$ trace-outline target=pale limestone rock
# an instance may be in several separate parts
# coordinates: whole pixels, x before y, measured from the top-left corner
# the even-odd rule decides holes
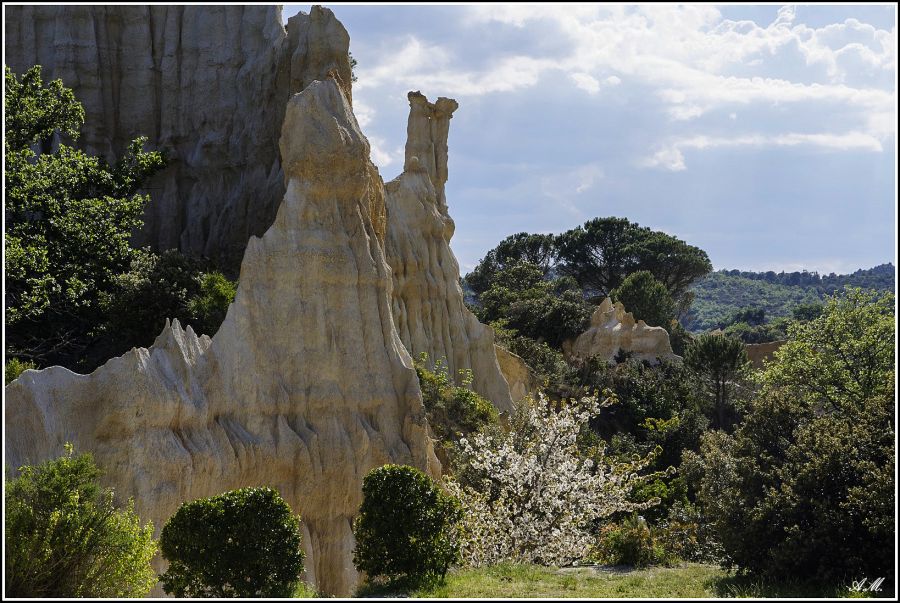
[[[745,344],[745,348],[748,358],[754,369],[760,369],[764,368],[764,362],[772,362],[775,354],[788,340],[779,340],[770,342],[755,344]]]
[[[612,364],[620,350],[631,353],[632,357],[654,363],[660,360],[680,358],[673,353],[667,331],[661,327],[650,327],[642,320],[636,321],[631,313],[626,312],[624,306],[619,302],[614,303],[607,297],[592,314],[590,327],[575,340],[570,352],[572,356],[582,359],[599,357]]]
[[[145,225],[134,241],[160,249],[177,248],[188,254],[211,257],[230,272],[237,272],[249,236],[263,234],[271,224],[286,190],[278,152],[278,138],[288,98],[314,80],[334,76],[350,99],[349,35],[330,10],[316,6],[291,18],[285,31],[280,6],[107,6],[43,5],[5,8],[5,62],[18,74],[36,64],[42,64],[44,79],[61,78],[84,106],[86,120],[78,146],[111,161],[120,156],[134,137],[148,136],[148,147],[171,149],[171,164],[147,183],[151,201],[145,212]]]
[[[527,396],[535,394],[540,389],[541,384],[532,370],[520,356],[511,352],[502,346],[495,344],[495,352],[501,371],[509,386],[512,400],[518,401]]]
[[[383,218],[381,182],[368,159],[369,147],[338,84],[332,80],[312,83],[288,103],[280,145],[288,188],[274,223],[262,238],[251,237],[242,263],[239,290],[218,333],[211,339],[169,323],[150,349],[134,349],[85,376],[60,367],[28,372],[6,387],[6,465],[14,467],[58,456],[68,440],[80,451],[91,451],[120,498],[134,497],[139,516],[152,520],[158,531],[182,502],[240,487],[268,485],[277,488],[294,511],[302,515],[309,581],[328,594],[348,595],[359,578],[352,563],[351,521],[361,502],[361,481],[369,469],[390,462],[414,465],[436,477],[441,472],[430,441],[417,378],[410,357],[400,341],[391,316],[392,282],[376,223]]]
[[[444,190],[447,179],[447,141],[450,117],[457,106],[456,100],[441,97],[432,105],[420,92],[409,92],[410,110],[407,134],[405,170],[401,175],[385,185],[387,217],[386,255],[393,272],[393,315],[400,338],[414,357],[426,352],[430,362],[445,358],[450,375],[456,378],[460,369],[472,369],[475,378],[473,388],[505,412],[513,408],[509,388],[495,356],[492,330],[483,324],[466,308],[459,280],[459,267],[449,245],[455,227],[448,213]]]

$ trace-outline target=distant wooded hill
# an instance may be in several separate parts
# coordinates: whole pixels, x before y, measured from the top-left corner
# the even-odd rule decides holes
[[[793,309],[799,305],[819,303],[824,297],[848,286],[895,291],[895,268],[891,262],[868,269],[862,269],[847,275],[820,275],[815,272],[750,272],[735,270],[722,270],[713,272],[700,280],[692,287],[695,297],[688,315],[681,321],[684,327],[690,331],[698,332],[725,326],[738,311],[749,308],[763,309],[767,320],[791,316]]]

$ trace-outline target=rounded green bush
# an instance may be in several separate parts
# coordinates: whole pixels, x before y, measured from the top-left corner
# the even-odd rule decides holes
[[[303,565],[299,517],[293,515],[290,508],[275,490],[270,488],[244,488],[186,503],[167,521],[161,533],[160,550],[170,564],[168,569],[160,578],[164,590],[169,594],[181,597],[272,597],[291,596],[298,584]]]
[[[363,481],[363,501],[353,527],[356,544],[353,556],[354,564],[371,578],[384,578],[390,581],[418,583],[437,578],[443,579],[449,566],[459,559],[459,547],[456,532],[462,514],[458,501],[440,490],[430,478],[417,469],[408,466],[386,465],[369,471]]]

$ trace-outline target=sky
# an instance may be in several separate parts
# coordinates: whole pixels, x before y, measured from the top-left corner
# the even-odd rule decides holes
[[[386,182],[402,172],[409,90],[419,90],[431,100],[447,95],[460,102],[450,126],[448,206],[457,228],[451,244],[464,275],[504,237],[519,232],[561,233],[597,216],[618,216],[673,235],[706,251],[716,269],[847,272],[891,261],[895,263],[897,98],[896,7],[892,5],[796,6],[760,5],[553,5],[441,6],[327,5],[349,31],[358,80],[353,89],[354,112],[372,148],[372,158]],[[310,5],[284,5],[284,18],[310,9]]]

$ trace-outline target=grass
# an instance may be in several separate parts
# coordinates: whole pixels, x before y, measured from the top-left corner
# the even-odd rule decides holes
[[[412,589],[384,586],[365,585],[357,592],[357,596],[368,597],[407,596],[421,598],[705,598],[739,597],[743,598],[766,597],[845,597],[851,595],[846,589],[801,582],[785,584],[770,583],[737,576],[714,565],[689,564],[673,567],[652,567],[647,569],[635,570],[625,567],[607,568],[574,568],[560,569],[529,565],[504,564],[485,568],[450,571],[445,583]]]

